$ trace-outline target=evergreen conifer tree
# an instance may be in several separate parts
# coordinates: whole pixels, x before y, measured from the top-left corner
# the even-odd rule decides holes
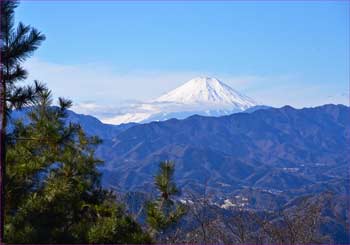
[[[39,46],[46,37],[34,28],[25,25],[20,22],[15,29],[14,20],[14,10],[17,6],[19,2],[12,0],[2,0],[0,3],[1,27],[0,46],[1,50],[0,69],[0,121],[0,186],[1,197],[0,210],[1,215],[0,234],[0,240],[2,241],[3,237],[4,203],[4,185],[6,145],[6,134],[7,118],[12,108],[19,108],[30,103],[38,91],[44,89],[37,83],[32,86],[18,86],[17,83],[27,78],[27,72],[21,65]]]
[[[70,100],[59,99],[59,106],[52,106],[51,91],[45,90],[39,93],[34,105],[28,112],[29,124],[25,125],[20,121],[15,124],[15,130],[9,137],[8,151],[6,161],[6,203],[5,226],[5,242],[10,243],[147,243],[152,242],[150,238],[135,221],[125,214],[124,209],[116,203],[115,195],[101,187],[100,180],[101,175],[97,170],[97,166],[103,163],[94,156],[95,147],[101,142],[97,137],[87,136],[79,125],[66,122],[67,110],[71,104]]]
[[[177,204],[173,199],[173,196],[179,194],[179,191],[174,180],[174,176],[175,166],[173,162],[169,161],[165,161],[160,163],[159,167],[159,171],[155,177],[154,181],[159,193],[159,197],[156,201],[148,202],[146,207],[147,215],[147,222],[150,227],[150,232],[153,236],[157,236],[158,233],[165,230],[175,224],[185,214],[186,210],[185,206],[181,204]]]

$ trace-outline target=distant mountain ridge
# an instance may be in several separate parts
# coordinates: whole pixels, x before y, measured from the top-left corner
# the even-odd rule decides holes
[[[349,178],[348,167],[350,160],[350,154],[343,154],[350,151],[350,108],[343,105],[326,105],[313,108],[295,109],[289,106],[278,108],[252,107],[253,112],[247,113],[236,113],[231,115],[218,117],[208,117],[195,115],[183,120],[173,119],[162,122],[154,122],[143,124],[108,125],[91,116],[77,114],[69,110],[68,121],[79,123],[89,135],[96,135],[103,139],[103,143],[97,148],[97,157],[105,161],[105,165],[100,169],[103,173],[102,181],[105,186],[117,188],[123,191],[148,190],[152,188],[152,179],[160,161],[165,160],[173,160],[176,164],[176,177],[181,187],[195,190],[206,185],[219,195],[228,195],[242,188],[256,188],[272,193],[287,192],[291,194],[317,192],[330,188],[338,192],[345,192],[343,184]],[[23,116],[23,112],[13,112],[13,119]]]
[[[340,183],[343,179],[348,178],[347,165],[350,161],[350,155],[343,152],[350,152],[350,108],[342,105],[325,105],[321,107],[298,109],[287,106],[277,109],[268,109],[260,110],[250,113],[236,113],[228,116],[214,117],[193,116],[183,120],[172,119],[162,122],[155,122],[137,125],[122,132],[101,147],[98,152],[100,158],[104,159],[106,164],[103,170],[104,176],[103,181],[105,185],[117,187],[126,190],[139,190],[151,187],[152,177],[157,168],[159,162],[166,159],[173,160],[176,164],[176,177],[183,188],[196,189],[206,184],[218,193],[232,193],[236,188],[250,187],[266,189],[272,192],[291,190],[305,191],[317,186],[318,190],[331,183]]]
[[[138,105],[130,109],[130,112],[107,119],[103,121],[114,125],[115,124],[134,122],[145,123],[153,121],[162,121],[173,118],[182,119],[195,114],[209,116],[219,116],[231,114],[235,112],[239,112],[258,105],[254,100],[242,94],[215,78],[207,77],[198,77],[193,79],[192,79],[179,87],[163,95],[156,99]]]

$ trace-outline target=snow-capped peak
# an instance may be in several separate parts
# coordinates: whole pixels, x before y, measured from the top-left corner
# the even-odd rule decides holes
[[[132,122],[139,122],[143,123],[153,121],[159,121],[174,118],[182,119],[195,114],[209,116],[217,116],[226,115],[237,112],[243,111],[258,104],[253,99],[241,94],[222,82],[215,78],[205,77],[199,77],[192,79],[179,87],[153,100],[131,107],[129,112],[118,115],[112,118],[107,118],[103,120],[104,123],[117,124]]]
[[[207,77],[197,77],[190,80],[184,84],[177,88],[173,90],[154,100],[156,102],[174,102],[186,104],[207,104],[221,106],[233,106],[245,109],[257,104],[250,98],[241,94],[222,82],[215,78]]]

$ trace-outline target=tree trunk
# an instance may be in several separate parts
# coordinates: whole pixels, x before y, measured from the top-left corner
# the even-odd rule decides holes
[[[0,89],[0,115],[1,119],[0,138],[0,193],[0,244],[4,243],[4,223],[5,201],[5,185],[4,181],[5,173],[5,167],[6,151],[5,146],[6,148],[6,142],[5,144],[6,138],[6,84],[4,79],[3,81],[3,71],[1,71],[0,76],[0,83],[1,81]]]
[[[5,186],[4,182],[5,172],[5,137],[6,135],[5,128],[1,128],[0,131],[0,138],[0,186],[1,190],[0,205],[0,242],[3,243],[4,241],[3,236],[4,238],[4,213],[5,207],[4,209],[5,203],[5,199],[4,201],[5,195]],[[2,118],[4,115],[3,113]]]

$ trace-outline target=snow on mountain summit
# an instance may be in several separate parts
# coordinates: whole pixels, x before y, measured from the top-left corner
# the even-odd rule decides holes
[[[245,109],[246,109],[257,104],[250,98],[241,94],[222,82],[215,78],[205,77],[199,77],[192,79],[179,87],[161,96],[154,101],[159,102],[175,102],[187,104],[204,103],[221,106],[224,105],[231,105]]]
[[[242,111],[257,105],[257,103],[252,99],[238,92],[222,82],[215,78],[207,77],[196,77],[175,89],[151,101],[140,104],[131,108],[129,112],[116,116],[112,118],[104,119],[103,122],[113,124],[118,124],[132,122],[136,122],[143,123],[153,121],[160,121],[172,118],[182,119],[195,114],[209,116],[220,116]]]

